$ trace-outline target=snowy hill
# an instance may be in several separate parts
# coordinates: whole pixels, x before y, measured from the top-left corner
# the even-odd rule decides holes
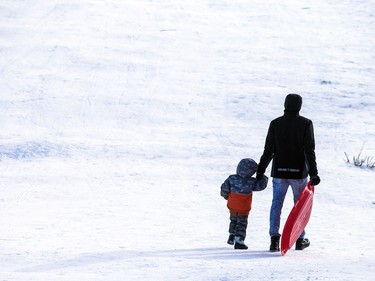
[[[345,280],[373,280],[375,216],[375,170],[354,167],[344,162],[344,152],[356,156],[364,143],[363,156],[375,156],[375,70],[374,1],[241,1],[210,0],[196,1],[145,0],[133,1],[56,0],[17,1],[3,0],[0,4],[0,119],[2,123],[0,150],[0,280]],[[219,195],[220,185],[235,169],[239,159],[250,157],[259,160],[270,120],[283,114],[283,99],[290,91],[303,95],[302,114],[314,121],[318,167],[322,182],[316,189],[312,216],[306,232],[312,246],[301,252],[292,250],[285,256],[269,252],[268,220],[272,194],[272,183],[265,191],[254,194],[253,205],[249,220],[247,243],[250,250],[236,251],[226,244],[229,217],[225,202]],[[292,197],[289,191],[283,211],[283,222],[292,206]]]

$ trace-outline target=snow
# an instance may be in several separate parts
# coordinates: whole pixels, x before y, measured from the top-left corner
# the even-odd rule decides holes
[[[228,280],[374,280],[375,208],[374,170],[355,167],[344,163],[345,151],[351,157],[358,154],[364,143],[363,156],[375,156],[375,106],[374,1],[299,1],[295,0],[277,1],[212,0],[178,1],[165,0],[111,1],[81,0],[20,1],[2,0],[0,6],[0,118],[2,125],[0,136],[0,280]],[[322,182],[316,187],[312,216],[306,231],[312,245],[303,251],[290,250],[286,256],[269,252],[268,219],[272,195],[272,184],[264,191],[254,194],[246,241],[250,250],[236,251],[226,244],[229,217],[225,201],[219,195],[220,185],[235,169],[239,159],[250,157],[258,161],[261,155],[269,122],[282,114],[285,95],[291,92],[302,94],[304,100],[301,114],[314,120],[318,167]],[[289,191],[282,214],[284,222],[292,206],[292,195]]]

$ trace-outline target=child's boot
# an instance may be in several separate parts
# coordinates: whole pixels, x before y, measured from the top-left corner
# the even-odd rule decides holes
[[[234,245],[235,234],[234,236],[234,234],[230,234],[227,242],[229,245]]]
[[[244,239],[240,238],[242,237],[236,236],[235,239],[234,249],[239,249],[244,250],[248,249],[248,247],[246,244],[245,246]]]

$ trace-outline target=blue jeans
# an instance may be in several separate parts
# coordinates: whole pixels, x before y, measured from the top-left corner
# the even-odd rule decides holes
[[[300,194],[307,183],[307,178],[303,179],[289,179],[273,178],[273,198],[270,213],[270,227],[269,232],[270,236],[280,236],[279,230],[280,224],[281,213],[285,197],[287,193],[288,187],[291,186],[293,191],[294,203],[296,202]],[[305,231],[303,231],[299,238],[304,238],[305,234]]]

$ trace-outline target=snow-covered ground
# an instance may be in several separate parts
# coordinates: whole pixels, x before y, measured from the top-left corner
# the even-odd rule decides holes
[[[157,0],[120,1],[74,0],[1,0],[0,7],[0,208],[0,281],[70,280],[374,280],[375,259],[375,171],[346,165],[344,151],[351,157],[358,154],[363,144],[362,156],[375,156],[375,1],[334,0],[286,1],[204,0],[185,1]],[[259,160],[270,120],[283,113],[283,101],[288,92],[300,93],[305,100],[301,114],[314,120],[318,166],[322,182],[316,188],[313,212],[306,232],[312,246],[303,251],[290,250],[286,256],[269,252],[268,219],[273,186],[255,194],[248,229],[248,251],[235,251],[226,243],[229,218],[226,203],[219,195],[220,185],[235,169],[239,159],[250,157]],[[290,191],[283,212],[283,222],[292,206]]]

